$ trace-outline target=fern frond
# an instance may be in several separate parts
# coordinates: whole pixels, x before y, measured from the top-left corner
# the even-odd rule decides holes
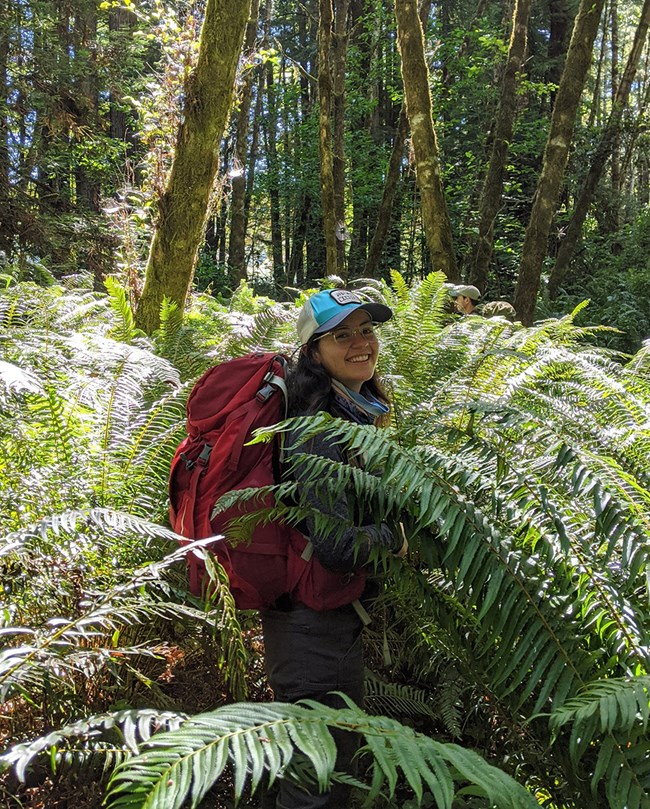
[[[586,747],[594,739],[585,732],[595,719],[594,731],[600,735],[614,730],[629,735],[636,728],[646,732],[650,715],[650,676],[641,676],[600,680],[585,685],[576,696],[568,700],[550,714],[550,726],[556,734],[564,725],[572,723],[575,736],[583,739]]]
[[[492,686],[506,695],[517,689],[523,701],[536,691],[538,707],[557,689],[565,695],[589,679],[590,657],[577,641],[578,626],[592,626],[592,614],[578,618],[587,605],[598,603],[597,625],[602,626],[606,614],[618,627],[616,634],[598,639],[611,651],[621,642],[632,659],[645,660],[642,625],[631,620],[629,605],[623,609],[611,596],[613,591],[594,567],[585,572],[584,585],[595,589],[588,601],[569,568],[561,569],[559,560],[569,543],[584,556],[590,552],[587,535],[578,544],[570,514],[562,516],[540,489],[538,493],[520,476],[513,477],[511,486],[502,481],[499,495],[489,488],[489,499],[481,495],[482,477],[477,471],[471,442],[463,450],[403,449],[396,446],[381,431],[324,418],[302,422],[304,434],[325,427],[334,441],[340,441],[371,460],[365,472],[340,465],[333,476],[333,462],[304,455],[300,460],[307,480],[318,481],[334,497],[352,489],[378,522],[407,511],[413,518],[414,546],[423,558],[442,565],[459,598],[475,608],[483,627],[479,639],[489,663],[486,668]],[[577,622],[572,629],[566,615],[557,615],[545,572],[549,564],[555,565],[555,585],[564,600],[576,605],[570,613]],[[443,552],[432,557],[426,545],[416,543],[418,530],[433,528]],[[527,542],[514,543],[514,536],[527,536],[522,527],[535,532],[537,553],[545,552],[536,564],[527,554]],[[325,516],[315,516],[316,523],[329,530],[337,529]],[[371,475],[375,465],[383,471],[380,478]],[[302,515],[287,509],[288,520]]]
[[[12,769],[20,781],[24,781],[27,771],[42,757],[47,755],[53,771],[57,772],[64,766],[75,771],[88,768],[99,762],[106,771],[112,770],[127,757],[138,753],[139,745],[147,741],[157,732],[177,729],[187,718],[185,714],[173,712],[160,712],[148,709],[136,710],[132,709],[92,717],[74,722],[35,740],[15,745],[0,756],[0,769]]]
[[[115,318],[115,323],[109,334],[111,337],[120,342],[129,343],[137,336],[142,336],[142,332],[136,328],[135,323],[134,315],[129,302],[126,290],[118,283],[116,279],[109,276],[105,278],[104,283],[108,293],[109,304]]]
[[[24,370],[13,364],[0,360],[0,380],[6,391],[27,391],[33,393],[42,393],[42,388],[38,377],[34,374]]]
[[[86,671],[90,662],[96,667],[105,667],[118,658],[134,654],[151,654],[151,650],[118,648],[113,640],[122,628],[150,622],[152,618],[170,620],[195,621],[224,616],[219,626],[224,639],[221,663],[236,693],[244,693],[245,651],[232,600],[223,571],[216,573],[214,581],[215,593],[208,605],[209,613],[201,612],[172,599],[162,574],[186,557],[186,547],[179,547],[158,561],[129,572],[127,578],[103,592],[88,594],[79,605],[78,614],[52,616],[40,626],[7,627],[2,631],[5,636],[14,635],[19,644],[4,650],[0,659],[0,692],[5,698],[10,694],[39,687],[45,678],[55,678],[59,687],[66,688],[72,674]],[[24,554],[30,542],[38,542],[44,533],[76,533],[79,525],[85,526],[90,523],[117,533],[135,529],[178,541],[183,539],[169,530],[132,516],[104,510],[94,510],[88,513],[74,512],[48,518],[33,530],[15,533],[7,539],[8,553],[16,554],[18,545]],[[211,542],[210,538],[189,543],[183,540],[189,549],[199,550]]]
[[[232,705],[191,718],[175,731],[157,734],[141,746],[141,752],[119,766],[109,785],[107,801],[111,809],[132,809],[143,806],[174,809],[189,799],[195,806],[222,774],[228,762],[235,770],[235,800],[240,798],[247,783],[255,791],[265,772],[271,782],[280,777],[296,777],[299,760],[308,763],[312,781],[321,789],[327,787],[334,773],[336,748],[329,731],[335,729],[361,734],[373,759],[371,798],[387,785],[389,795],[393,795],[400,773],[419,799],[425,786],[433,793],[439,806],[450,809],[457,783],[470,782],[495,806],[512,809],[537,806],[536,801],[515,781],[483,760],[476,754],[454,745],[438,743],[388,718],[369,716],[354,706],[336,710],[311,701],[298,705],[277,703]]]
[[[430,703],[430,697],[423,689],[419,689],[412,686],[386,682],[367,671],[364,681],[364,702],[367,707],[373,709],[372,713],[380,713],[395,717],[406,716],[426,716],[434,719],[435,714]]]
[[[570,725],[569,754],[576,769],[582,758],[596,758],[591,764],[591,789],[595,793],[603,779],[611,806],[627,806],[642,807],[650,804],[646,789],[650,772],[648,757],[647,727],[650,714],[650,677],[640,676],[596,681],[588,684],[574,697],[568,700],[550,715],[550,727],[557,738],[565,725]]]

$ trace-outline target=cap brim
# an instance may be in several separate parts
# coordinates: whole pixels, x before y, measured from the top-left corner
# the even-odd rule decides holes
[[[339,312],[315,330],[314,334],[319,334],[331,330],[341,323],[349,314],[359,309],[367,312],[373,322],[382,323],[387,321],[392,317],[393,313],[390,307],[383,304],[372,302],[358,304],[350,304],[345,307],[344,311]]]

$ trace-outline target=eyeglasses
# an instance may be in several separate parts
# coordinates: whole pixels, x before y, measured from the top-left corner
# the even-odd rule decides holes
[[[316,337],[313,342],[320,340],[326,337],[331,337],[337,345],[345,347],[350,346],[353,342],[356,335],[360,335],[365,342],[377,342],[378,338],[377,332],[378,324],[369,322],[355,329],[343,328],[327,332]]]

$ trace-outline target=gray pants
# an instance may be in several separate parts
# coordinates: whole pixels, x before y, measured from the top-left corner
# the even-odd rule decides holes
[[[294,702],[303,698],[310,698],[332,707],[343,707],[342,699],[327,692],[340,690],[361,706],[363,699],[363,666],[361,636],[362,624],[354,608],[349,606],[318,613],[298,603],[292,611],[270,610],[262,614],[267,674],[277,701]],[[326,807],[344,807],[349,789],[342,785],[335,785],[329,793],[311,794],[286,781],[280,781],[276,809],[322,809]],[[352,772],[352,759],[358,746],[358,736],[346,731],[333,731],[337,746],[337,769]]]

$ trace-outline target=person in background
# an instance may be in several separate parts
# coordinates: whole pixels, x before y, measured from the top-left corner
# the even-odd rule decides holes
[[[472,285],[457,285],[450,288],[450,294],[454,301],[456,311],[464,315],[479,315],[485,318],[502,317],[512,322],[516,320],[516,312],[513,306],[508,302],[503,300],[499,300],[483,303],[479,303],[481,296],[479,289]]]
[[[358,424],[385,424],[389,413],[388,399],[376,375],[379,350],[377,326],[391,317],[393,311],[382,303],[368,302],[348,290],[335,289],[318,292],[306,301],[298,317],[297,329],[301,345],[298,361],[287,378],[289,416],[300,416],[325,412]],[[262,613],[266,671],[277,701],[293,702],[307,697],[334,707],[344,707],[342,699],[330,692],[341,691],[361,706],[363,699],[363,667],[361,634],[367,614],[362,606],[366,591],[358,601],[320,612],[287,598]],[[361,575],[375,548],[404,557],[409,546],[402,531],[380,523],[345,496],[332,503],[320,481],[309,481],[307,467],[300,454],[314,455],[343,463],[363,464],[326,432],[296,446],[297,436],[290,432],[284,441],[283,477],[304,483],[304,496],[317,512],[335,517],[346,526],[341,536],[319,531],[311,517],[299,528],[311,541],[316,558],[326,568],[347,577]],[[276,809],[315,809],[346,806],[348,788],[338,784],[327,794],[310,793],[286,780],[280,781]],[[350,771],[359,740],[355,734],[342,731],[337,734],[337,769]]]
[[[465,315],[480,314],[475,311],[481,296],[479,289],[472,285],[458,285],[451,288],[450,293],[455,300],[455,307],[457,312]]]

